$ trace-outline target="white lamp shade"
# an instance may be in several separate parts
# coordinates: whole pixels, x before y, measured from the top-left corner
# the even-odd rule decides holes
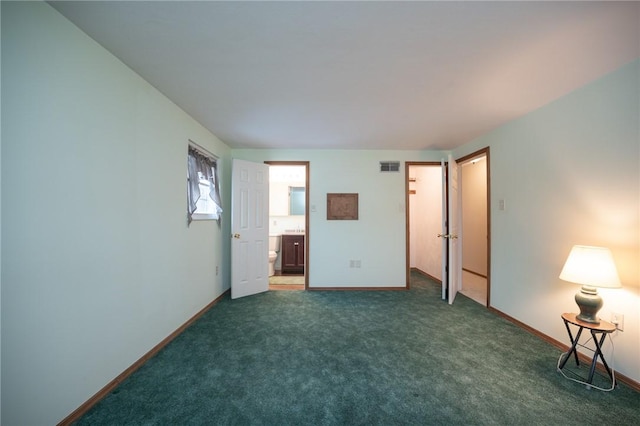
[[[613,258],[611,251],[608,248],[576,245],[572,249],[568,257],[559,277],[562,280],[592,287],[615,288],[622,287]]]

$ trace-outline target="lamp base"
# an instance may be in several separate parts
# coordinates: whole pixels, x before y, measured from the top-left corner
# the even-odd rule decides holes
[[[603,305],[603,301],[598,293],[596,288],[588,286],[582,286],[581,290],[575,294],[575,300],[580,310],[580,314],[576,316],[577,319],[588,323],[599,324],[600,320],[596,315],[597,313]]]

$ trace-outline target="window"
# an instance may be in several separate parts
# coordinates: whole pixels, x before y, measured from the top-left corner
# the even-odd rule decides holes
[[[190,144],[188,151],[187,186],[188,208],[188,224],[193,220],[219,220],[222,212],[219,188],[219,182],[217,174],[217,158],[211,154]]]

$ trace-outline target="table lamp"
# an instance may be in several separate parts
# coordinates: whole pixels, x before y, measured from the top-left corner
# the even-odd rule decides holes
[[[575,300],[580,310],[580,314],[575,318],[590,323],[599,324],[599,320],[596,315],[602,306],[603,302],[595,287],[608,288],[620,288],[621,285],[611,251],[607,248],[590,246],[574,245],[559,276],[562,280],[582,285],[581,290],[575,294]]]

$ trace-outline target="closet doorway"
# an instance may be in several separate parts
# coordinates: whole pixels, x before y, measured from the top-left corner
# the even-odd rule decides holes
[[[471,299],[485,306],[490,306],[490,223],[489,147],[458,159],[460,189],[462,238],[462,280],[460,292]]]
[[[407,238],[406,248],[407,276],[406,287],[409,288],[411,271],[417,272],[438,282],[442,283],[442,264],[444,260],[442,254],[442,240],[438,236],[442,231],[442,217],[443,213],[442,204],[442,167],[440,162],[406,162],[405,167],[406,174]]]

